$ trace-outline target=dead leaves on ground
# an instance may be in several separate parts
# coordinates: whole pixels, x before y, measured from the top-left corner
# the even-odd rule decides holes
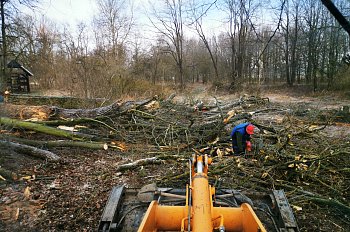
[[[43,208],[46,202],[45,200],[41,199],[33,199],[33,194],[29,186],[27,186],[23,189],[17,189],[10,187],[1,190],[0,207],[0,220],[8,223],[17,221],[21,217],[28,216],[32,218],[37,217],[40,212]]]

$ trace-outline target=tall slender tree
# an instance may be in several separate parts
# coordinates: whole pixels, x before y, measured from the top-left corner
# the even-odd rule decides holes
[[[124,52],[124,46],[126,41],[129,37],[131,31],[135,23],[133,13],[133,8],[128,0],[99,0],[95,2],[97,2],[98,8],[98,12],[95,16],[94,20],[95,26],[95,32],[98,37],[97,44],[101,46],[110,51],[114,59],[119,59]]]
[[[212,3],[203,4],[203,2],[198,3],[197,1],[193,1],[191,4],[191,21],[192,21],[190,25],[194,28],[201,41],[202,41],[209,54],[212,64],[214,71],[215,76],[215,80],[219,80],[218,63],[218,58],[216,53],[215,52],[215,47],[211,47],[206,34],[204,31],[203,26],[203,18],[214,5],[217,1],[210,2]]]
[[[0,86],[0,93],[5,90],[5,89],[7,85],[7,74],[6,70],[8,55],[8,45],[7,30],[9,29],[9,25],[12,20],[11,15],[14,15],[16,11],[17,13],[18,11],[18,5],[24,5],[31,8],[35,8],[40,0],[0,0],[0,5],[1,27],[1,39],[2,47],[1,45],[2,53],[1,65]]]
[[[164,38],[164,41],[167,45],[167,50],[172,56],[176,64],[178,70],[178,74],[176,80],[181,89],[185,89],[184,70],[184,54],[183,50],[184,36],[184,30],[183,32],[184,22],[183,14],[184,8],[184,4],[183,0],[165,0],[157,3],[161,3],[156,8],[153,4],[152,14],[154,17],[149,17],[152,24],[161,35],[161,38]]]
[[[7,41],[6,34],[5,15],[5,3],[8,1],[6,0],[0,0],[1,8],[0,7],[1,15],[1,26],[2,44],[2,62],[1,69],[0,88],[0,93],[5,90],[6,86],[6,81],[7,83],[6,77],[6,73],[7,55]]]

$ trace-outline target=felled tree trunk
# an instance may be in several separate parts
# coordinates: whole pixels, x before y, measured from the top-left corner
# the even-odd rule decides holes
[[[338,201],[334,199],[328,199],[317,197],[308,197],[308,199],[314,202],[321,204],[328,205],[334,208],[336,208],[342,211],[347,214],[349,214],[350,212],[350,207],[341,203]]]
[[[91,109],[69,109],[55,108],[55,114],[49,119],[68,118],[97,118],[102,116],[106,116],[115,115],[126,112],[131,109],[140,107],[149,103],[154,99],[152,98],[153,99],[148,99],[140,101],[128,101],[123,103],[117,102],[107,106]]]
[[[134,161],[134,162],[121,165],[118,166],[116,170],[117,171],[123,171],[136,168],[136,167],[144,165],[153,164],[159,164],[162,162],[156,157],[153,157],[149,158],[141,159]]]
[[[107,144],[102,142],[82,141],[62,140],[45,141],[33,140],[26,139],[20,138],[13,136],[0,136],[0,138],[4,137],[2,138],[10,141],[28,145],[33,146],[44,146],[48,148],[53,147],[76,147],[101,150],[105,150],[109,149]]]
[[[51,107],[52,111],[53,109],[53,114],[51,115],[50,119],[71,118],[95,118],[100,116],[107,115],[114,112],[118,112],[121,106],[121,104],[122,103],[116,102],[112,104],[107,106],[97,108],[89,109],[67,109],[55,107]]]
[[[61,158],[59,156],[49,151],[44,150],[34,147],[22,144],[20,144],[12,142],[0,140],[0,147],[7,149],[11,149],[18,153],[22,154],[26,154],[31,156],[36,157],[43,159],[48,159],[53,161],[57,161]]]
[[[54,106],[20,106],[12,107],[16,112],[17,116],[22,119],[29,119],[37,121],[42,121],[62,119],[92,118],[98,118],[104,116],[111,116],[119,114],[124,113],[131,109],[140,107],[149,103],[153,100],[153,98],[140,101],[116,102],[107,106],[89,109],[71,109],[61,108]]]
[[[22,128],[31,130],[51,135],[73,139],[78,140],[85,139],[89,138],[90,139],[94,138],[94,136],[90,135],[73,132],[71,132],[59,129],[50,127],[43,125],[30,122],[27,122],[19,120],[4,117],[0,117],[0,125],[5,125],[18,128]]]

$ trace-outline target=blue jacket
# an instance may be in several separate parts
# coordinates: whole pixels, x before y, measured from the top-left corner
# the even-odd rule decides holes
[[[233,137],[234,133],[237,132],[241,133],[243,135],[247,134],[246,131],[246,127],[251,123],[244,123],[240,124],[234,127],[232,131],[230,136]]]
[[[232,146],[235,152],[241,152],[245,150],[246,148],[246,141],[250,141],[250,136],[246,131],[246,127],[251,123],[243,123],[234,127],[231,133],[232,142]],[[241,144],[238,144],[237,137],[237,133],[241,134],[242,135],[241,139],[242,138]]]

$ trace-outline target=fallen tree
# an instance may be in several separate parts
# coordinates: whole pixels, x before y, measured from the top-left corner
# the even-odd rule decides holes
[[[84,108],[76,109],[72,109],[62,108],[55,106],[19,106],[13,107],[6,109],[6,105],[4,106],[6,111],[16,111],[16,113],[20,119],[35,121],[39,121],[58,120],[67,121],[67,119],[92,118],[99,118],[105,116],[113,116],[124,113],[131,109],[136,109],[145,105],[146,105],[156,98],[152,98],[139,101],[128,101],[124,102],[118,101],[113,103],[109,105],[96,108],[88,109]],[[15,114],[14,112],[11,114]]]
[[[0,135],[0,139],[1,138],[8,141],[15,142],[32,146],[37,146],[49,148],[56,147],[72,147],[83,148],[101,150],[107,150],[109,146],[110,147],[114,147],[112,145],[108,146],[108,144],[103,142],[84,141],[64,140],[53,140],[47,141],[37,140],[33,140],[21,138],[14,136],[10,136]]]
[[[115,178],[124,183],[129,183],[138,186],[150,181],[156,182],[162,186],[181,186],[188,181],[188,171],[187,162],[194,151],[210,155],[214,160],[209,173],[210,179],[216,182],[212,185],[216,187],[264,191],[281,188],[286,189],[291,205],[299,206],[306,210],[317,207],[321,210],[329,211],[341,209],[342,212],[348,212],[348,161],[349,149],[344,137],[340,140],[333,140],[326,136],[328,119],[320,122],[327,122],[321,125],[316,111],[302,109],[299,103],[293,107],[270,103],[268,99],[256,97],[242,97],[242,98],[221,103],[216,98],[216,104],[196,109],[190,104],[180,104],[173,101],[157,101],[153,108],[145,105],[149,100],[125,103],[119,102],[108,111],[106,107],[94,112],[78,109],[58,110],[57,113],[65,111],[65,116],[59,114],[33,124],[51,128],[55,125],[72,125],[72,129],[91,136],[79,138],[67,137],[63,140],[52,140],[43,130],[38,133],[28,133],[20,124],[3,124],[0,133],[11,134],[11,136],[2,136],[3,140],[29,145],[43,149],[54,147],[84,147],[84,150],[74,149],[74,153],[67,149],[56,149],[62,158],[73,162],[64,162],[65,175],[60,175],[61,170],[56,168],[46,173],[51,167],[47,165],[44,170],[37,170],[43,178],[53,178],[58,183],[64,183],[68,186],[77,186],[82,195],[89,191],[89,194],[81,204],[88,204],[93,201],[98,202],[101,198],[100,193],[107,190],[101,184],[108,186],[115,182]],[[260,129],[260,133],[252,135],[252,143],[257,146],[252,153],[239,157],[232,156],[231,142],[229,135],[233,126],[243,122],[251,122]],[[114,146],[120,146],[120,152],[115,152],[111,149],[106,152],[89,151],[86,149],[103,149],[104,143]],[[6,171],[2,172],[8,177],[13,174]],[[54,200],[65,195],[60,193]],[[71,188],[74,195],[76,194],[75,188]],[[104,142],[91,142],[92,139]],[[63,187],[60,191],[64,192],[67,188]],[[12,130],[13,127],[24,129]],[[96,209],[95,205],[88,207]]]
[[[17,143],[12,142],[8,141],[0,140],[0,147],[2,147],[2,149],[10,149],[16,152],[16,153],[29,155],[35,157],[37,157],[43,159],[48,159],[53,161],[57,161],[61,158],[57,155],[49,151],[43,150],[35,147]]]
[[[22,121],[20,120],[3,117],[0,117],[0,125],[3,125],[17,128],[21,128],[43,133],[60,137],[63,137],[75,140],[90,139],[94,138],[95,136],[84,134],[73,132],[63,130],[55,128],[50,127],[43,125],[31,122]]]
[[[156,157],[152,157],[150,158],[140,159],[130,163],[119,165],[116,170],[117,171],[123,171],[136,168],[143,165],[154,164],[159,164],[162,162]]]

